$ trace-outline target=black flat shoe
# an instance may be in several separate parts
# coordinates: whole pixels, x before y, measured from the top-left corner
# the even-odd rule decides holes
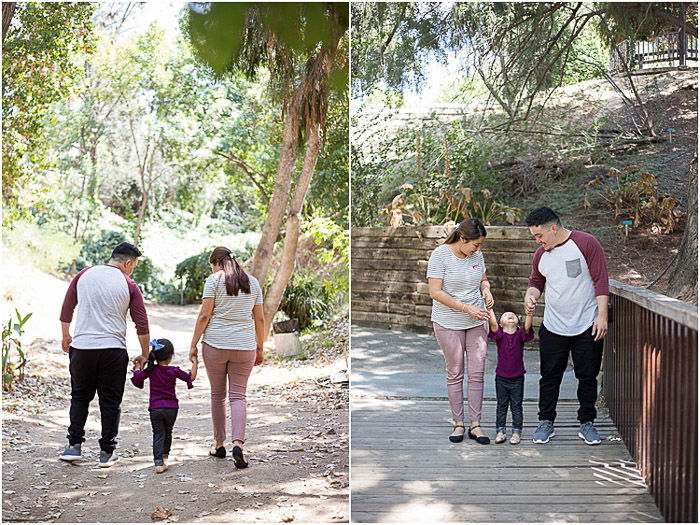
[[[242,449],[238,446],[234,446],[232,450],[232,454],[234,461],[235,466],[240,469],[248,467],[248,462],[244,458]]]
[[[476,426],[470,428],[468,432],[468,434],[469,438],[475,440],[479,444],[485,445],[490,444],[490,440],[491,439],[486,436],[480,436],[478,437],[472,433],[472,429],[480,427],[480,425],[476,425]]]
[[[226,447],[222,446],[217,448],[212,447],[212,448],[209,453],[210,456],[212,456],[220,458],[225,458],[227,453],[225,448]]]
[[[453,431],[452,435],[449,436],[449,440],[454,443],[458,443],[463,441],[465,428],[464,425],[455,425]],[[461,428],[463,433],[459,434],[455,434],[456,430]]]

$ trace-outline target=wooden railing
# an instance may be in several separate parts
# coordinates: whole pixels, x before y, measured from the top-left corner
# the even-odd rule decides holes
[[[679,31],[668,33],[649,41],[629,41],[618,44],[618,48],[626,63],[628,68],[632,70],[641,70],[651,65],[658,66],[686,66],[690,62],[694,62],[697,66],[698,56],[698,43],[696,37]],[[611,70],[617,72],[625,71],[617,52],[613,50],[611,54]]]
[[[663,516],[670,522],[697,522],[698,472],[698,382],[698,307],[650,291],[610,280],[610,319],[603,364],[603,392],[612,418],[631,455],[635,460]]]

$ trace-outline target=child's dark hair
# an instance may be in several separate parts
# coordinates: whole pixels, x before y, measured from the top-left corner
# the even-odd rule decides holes
[[[150,344],[151,348],[148,358],[148,360],[144,368],[145,371],[150,371],[160,362],[168,360],[174,353],[174,346],[168,339],[158,339],[156,340],[152,340]],[[158,347],[152,343],[157,343]]]

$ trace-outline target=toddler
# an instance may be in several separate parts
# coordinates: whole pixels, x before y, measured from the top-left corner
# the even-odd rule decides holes
[[[509,443],[515,445],[520,442],[523,425],[523,416],[522,405],[524,394],[524,379],[525,371],[523,358],[524,344],[534,338],[534,332],[532,328],[532,314],[527,314],[524,327],[519,327],[519,320],[514,312],[505,312],[500,319],[500,327],[494,312],[491,308],[489,314],[489,323],[490,329],[488,337],[497,343],[497,361],[495,385],[496,385],[497,407],[496,422],[497,432],[495,443],[503,443],[506,439],[506,419],[509,405],[512,413],[513,432]]]
[[[156,473],[162,473],[168,469],[168,458],[172,441],[172,431],[177,415],[179,406],[175,391],[176,380],[180,379],[186,382],[189,390],[193,387],[192,383],[196,378],[198,362],[196,355],[191,358],[192,365],[190,373],[186,372],[175,366],[169,366],[174,353],[174,347],[168,339],[154,339],[149,343],[151,348],[147,362],[143,370],[134,370],[131,380],[136,387],[143,388],[146,378],[150,379],[149,413],[153,432],[153,453]]]

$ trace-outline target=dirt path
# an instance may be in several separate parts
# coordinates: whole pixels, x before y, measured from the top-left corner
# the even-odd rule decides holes
[[[70,391],[66,355],[62,353],[57,340],[38,339],[30,346],[27,376],[12,394],[3,395],[3,482],[3,521],[100,522],[148,522],[157,505],[173,510],[168,521],[201,522],[348,522],[348,390],[331,384],[327,376],[347,366],[344,358],[329,363],[271,362],[254,370],[248,394],[249,414],[247,450],[250,456],[250,468],[237,471],[230,457],[225,460],[207,457],[211,441],[211,422],[209,412],[209,386],[203,365],[194,389],[178,388],[180,411],[175,427],[170,469],[161,475],[153,472],[147,390],[140,391],[127,382],[119,438],[120,462],[108,469],[96,469],[100,428],[97,401],[92,402],[81,464],[75,466],[56,459],[65,445]],[[152,336],[171,338],[176,348],[174,364],[188,370],[186,354],[197,307],[148,306]],[[135,335],[129,334],[130,355],[136,355]],[[58,322],[46,330],[58,329]]]

